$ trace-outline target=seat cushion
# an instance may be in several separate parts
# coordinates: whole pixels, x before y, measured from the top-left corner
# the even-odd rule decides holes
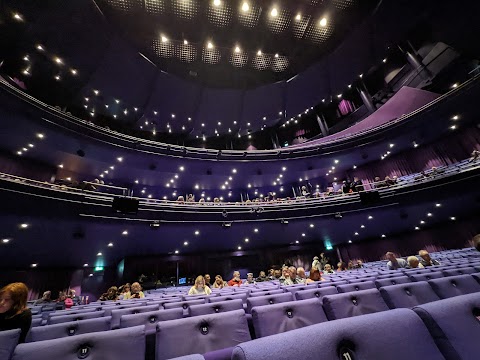
[[[378,312],[390,310],[377,289],[370,289],[359,291],[334,295],[328,295],[323,297],[323,306],[328,319],[331,320],[339,319]]]
[[[480,284],[470,275],[461,275],[457,276],[454,276],[431,280],[428,282],[438,296],[443,299],[460,295],[471,294],[469,293],[480,292]]]
[[[413,352],[416,359],[445,360],[419,317],[412,311],[408,309],[398,309],[379,313],[322,323],[280,334],[258,339],[238,345],[233,351],[232,360],[284,360],[299,359],[303,360],[336,359],[373,359],[404,360],[411,357]],[[348,294],[339,294],[343,296]]]
[[[480,293],[472,293],[421,305],[413,309],[425,323],[438,346],[448,359],[456,360],[465,359],[477,359],[480,352]]]
[[[252,318],[256,336],[261,337],[272,335],[323,322],[328,321],[325,314],[321,303],[319,299],[314,298],[309,300],[285,302],[277,304],[261,306],[257,306],[252,309]]]
[[[380,291],[385,301],[391,309],[398,308],[411,308],[418,305],[433,301],[440,300],[439,296],[435,293],[430,285],[426,282],[422,281],[423,282],[415,282],[404,284],[388,286],[380,288]]]

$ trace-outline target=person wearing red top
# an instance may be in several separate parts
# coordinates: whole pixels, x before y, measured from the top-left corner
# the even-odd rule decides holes
[[[242,281],[240,277],[240,273],[238,271],[234,271],[233,273],[233,277],[232,279],[228,281],[228,286],[240,286],[242,283]]]

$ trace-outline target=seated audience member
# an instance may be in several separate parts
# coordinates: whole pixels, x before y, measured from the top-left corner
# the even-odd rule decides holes
[[[346,264],[343,262],[338,262],[337,265],[337,270],[336,270],[337,272],[346,271]]]
[[[51,291],[48,290],[43,293],[42,298],[36,301],[35,304],[41,304],[48,303],[52,301],[51,298]]]
[[[347,269],[349,270],[353,270],[355,268],[354,264],[352,260],[349,260],[347,265]]]
[[[213,284],[213,288],[220,288],[220,289],[225,287],[229,285],[223,280],[223,279],[220,275],[216,275],[215,278],[215,280]]]
[[[111,286],[107,291],[107,292],[102,294],[99,299],[101,301],[111,301],[111,300],[115,301],[118,299],[117,294],[117,290],[118,290],[116,286]]]
[[[302,284],[304,281],[298,277],[298,275],[297,270],[295,266],[290,266],[288,269],[288,271],[290,276],[290,280],[291,280],[293,284]]]
[[[24,283],[12,283],[7,285],[0,290],[0,331],[19,329],[21,330],[19,341],[19,343],[24,343],[27,334],[31,326],[32,319],[32,315],[30,310],[27,306],[28,289]]]
[[[325,265],[325,264],[329,263],[329,258],[324,255],[326,254],[322,253],[320,254],[320,258],[319,260],[321,265],[319,269],[321,272],[324,269]]]
[[[273,279],[274,273],[274,269],[272,268],[271,267],[268,271],[268,277],[271,281]]]
[[[210,289],[211,287],[211,278],[209,274],[205,274],[204,279],[206,287],[207,285]]]
[[[311,194],[308,190],[306,186],[302,186],[301,189],[302,196],[309,198],[311,195]]]
[[[376,189],[381,188],[386,186],[385,182],[383,181],[381,181],[380,177],[376,176],[374,179],[374,183],[372,185],[372,189]]]
[[[343,181],[342,188],[342,192],[343,194],[347,194],[353,192],[352,188],[351,190],[351,185],[350,181]]]
[[[305,271],[306,270],[302,267],[298,267],[297,270],[297,279],[302,282],[300,283],[305,283],[306,279],[307,279]]]
[[[256,282],[261,282],[268,281],[268,279],[264,271],[260,271],[259,274],[258,278],[257,276]]]
[[[186,201],[190,203],[191,203],[195,202],[195,198],[193,194],[189,194],[187,195],[187,199]]]
[[[63,303],[65,300],[67,296],[66,295],[64,291],[59,291],[59,294],[57,299],[56,302],[61,303]]]
[[[395,181],[393,180],[388,176],[386,176],[384,181],[386,185],[387,186],[391,186],[395,185]]]
[[[420,262],[416,256],[410,256],[407,258],[408,266],[408,267],[413,269],[414,268],[424,268],[424,267]]]
[[[475,149],[475,151],[474,149],[471,155],[471,159],[470,157],[469,162],[473,162],[477,161],[480,157],[480,151],[479,151]]]
[[[386,255],[387,261],[388,259],[387,268],[390,270],[396,270],[400,268],[407,268],[408,264],[406,260],[399,258],[398,260],[393,253],[394,252],[387,252]]]
[[[314,269],[316,269],[320,271],[322,270],[321,266],[322,267],[320,262],[318,256],[315,256],[313,259],[313,260],[311,268],[312,270]]]
[[[362,260],[357,260],[357,265],[356,263],[355,268],[359,269],[362,268],[363,268],[363,264]]]
[[[145,296],[143,292],[142,293],[142,288],[139,282],[134,282],[131,286],[131,291],[124,296],[124,299],[131,299],[144,298]]]
[[[121,287],[121,290],[119,295],[119,299],[121,300],[125,299],[126,294],[130,294],[131,289],[131,285],[128,283],[127,283]]]
[[[232,279],[228,281],[228,286],[240,286],[242,283],[242,281],[240,277],[240,273],[238,271],[234,271],[233,273],[233,277]]]
[[[480,234],[478,234],[474,236],[472,240],[473,246],[477,251],[480,251]]]
[[[199,204],[204,205],[205,204],[205,200],[203,197],[199,199]]]
[[[422,267],[432,266],[436,266],[441,265],[440,262],[434,259],[431,259],[430,254],[425,250],[421,250],[419,251],[419,255],[421,258],[420,263],[424,266]]]
[[[194,285],[190,289],[188,293],[188,295],[210,295],[211,291],[209,287],[205,285],[205,281],[203,276],[199,275],[196,279]]]
[[[80,298],[81,297],[76,296],[76,291],[74,289],[70,289],[68,293],[67,298],[71,298],[74,305],[79,305],[81,301]]]
[[[322,275],[320,271],[316,268],[315,269],[311,269],[309,278],[306,279],[305,284],[308,284],[314,282],[320,281],[324,281],[325,279],[322,278]]]
[[[273,273],[273,277],[272,280],[280,280],[282,276],[282,270],[278,269],[275,269]]]
[[[253,273],[247,273],[247,277],[246,281],[241,285],[255,285],[255,280],[253,276]]]
[[[290,274],[289,270],[287,266],[284,266],[282,269],[282,274],[280,278],[279,278],[281,286],[282,285],[290,285],[294,284],[292,280],[290,278]]]
[[[363,182],[357,177],[354,177],[354,179],[351,185],[352,190],[355,192],[365,191],[364,190]]]
[[[178,196],[177,200],[175,200],[179,203],[183,204],[185,202],[184,197],[185,196],[180,196],[182,195]]]
[[[323,271],[326,274],[335,274],[335,270],[334,272],[330,264],[326,263],[328,264],[325,264]]]

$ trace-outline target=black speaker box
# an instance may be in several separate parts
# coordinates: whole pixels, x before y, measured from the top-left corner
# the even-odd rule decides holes
[[[371,205],[376,203],[380,200],[380,196],[378,191],[369,191],[367,192],[363,191],[359,193],[361,202],[364,205]]]
[[[136,199],[117,197],[115,197],[112,204],[112,209],[117,212],[124,214],[137,214],[138,210],[139,202],[140,201]]]

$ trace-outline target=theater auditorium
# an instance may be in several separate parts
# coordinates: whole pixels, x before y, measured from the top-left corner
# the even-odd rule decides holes
[[[396,0],[2,0],[0,8],[0,360],[168,360],[402,360],[412,357],[431,360],[480,360],[480,34],[478,1]]]

